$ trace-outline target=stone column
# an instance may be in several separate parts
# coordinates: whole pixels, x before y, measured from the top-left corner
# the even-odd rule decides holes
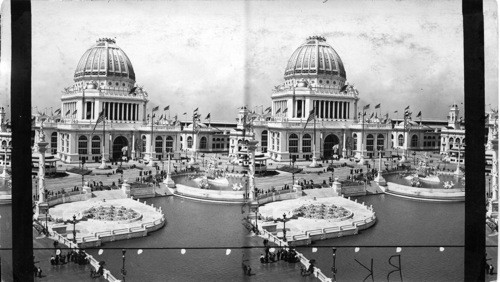
[[[346,140],[346,131],[347,130],[343,129],[343,143],[342,154],[342,158],[344,158],[344,160],[347,156]]]
[[[48,142],[45,141],[45,135],[43,131],[43,121],[40,128],[38,147],[39,158],[38,187],[38,191],[39,199],[37,202],[36,208],[35,217],[39,219],[43,216],[45,216],[48,205],[46,202],[45,195],[45,152],[47,148]]]
[[[255,170],[255,151],[257,147],[258,141],[254,140],[249,140],[248,143],[247,147],[248,152],[250,155],[250,159],[251,163],[249,167],[250,170],[248,175],[249,181],[249,199],[252,203],[256,200],[255,197],[255,184],[254,180]]]
[[[171,165],[171,162],[170,153],[168,153],[168,161],[167,172],[167,176],[163,182],[163,183],[167,185],[167,187],[171,188],[175,188],[176,186],[174,181],[172,180],[171,175],[170,169]]]

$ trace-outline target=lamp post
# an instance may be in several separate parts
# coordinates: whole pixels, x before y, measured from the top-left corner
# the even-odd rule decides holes
[[[416,157],[416,153],[414,150],[412,154],[413,155],[414,165],[416,165],[416,160],[415,155]]]
[[[258,224],[258,210],[259,206],[258,201],[257,199],[257,205],[255,209],[255,226],[256,232],[255,230],[255,235],[259,235]]]
[[[336,282],[336,275],[337,271],[336,266],[336,249],[337,251],[336,247],[332,247],[333,257],[333,264],[331,270],[332,268],[333,277],[333,281]]]
[[[122,281],[125,282],[126,273],[125,264],[125,258],[126,250],[124,249],[122,249],[122,267],[121,271],[122,277]]]
[[[284,222],[283,229],[283,241],[286,242],[287,242],[286,235],[286,215],[284,212],[283,217],[283,224]]]
[[[76,245],[76,215],[73,215],[73,241]]]
[[[45,228],[48,234],[48,220],[49,210],[49,206],[47,206],[45,217]]]

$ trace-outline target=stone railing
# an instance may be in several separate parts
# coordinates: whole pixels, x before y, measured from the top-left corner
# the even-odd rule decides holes
[[[54,196],[47,198],[47,202],[50,208],[51,207],[60,204],[72,202],[88,200],[92,197],[92,193],[86,193],[82,191],[76,191],[72,192],[68,192]]]
[[[264,229],[260,229],[259,231],[261,232],[262,236],[266,238],[271,242],[279,246],[284,246],[282,247],[288,246],[288,243],[280,239],[276,236]],[[314,276],[323,282],[330,282],[333,281],[324,274],[322,272],[319,268],[315,267]],[[300,259],[301,264],[307,269],[308,268],[310,264],[308,259],[301,253],[295,250],[299,259]]]
[[[71,250],[78,251],[79,249],[78,245],[74,243],[65,237],[54,231],[52,233],[52,238],[60,243],[65,245],[68,246]],[[105,268],[103,272],[103,276],[107,281],[112,282],[117,282],[122,280],[117,279],[113,276],[109,270],[106,269]],[[97,271],[98,270],[100,266],[98,261],[91,255],[87,254],[87,259],[88,259],[91,266],[94,267],[95,271]]]

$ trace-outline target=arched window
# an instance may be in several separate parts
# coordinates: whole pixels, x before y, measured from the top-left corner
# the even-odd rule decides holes
[[[66,152],[69,153],[69,134],[66,134],[65,140],[66,146]]]
[[[167,136],[166,139],[166,151],[169,152],[173,152],[173,141],[174,141],[172,137],[171,136]]]
[[[193,140],[191,136],[188,136],[187,139],[187,146],[188,148],[192,148],[193,144]]]
[[[5,148],[7,146],[7,142],[8,141],[4,140],[2,142],[2,146],[1,144],[2,148]]]
[[[157,136],[155,139],[155,153],[160,153],[161,155],[162,151],[163,143],[163,138],[161,136]]]
[[[384,149],[384,144],[385,140],[384,139],[384,135],[382,134],[378,134],[377,137],[377,150],[379,151],[383,151]]]
[[[276,135],[273,131],[271,139],[272,149],[274,151],[276,147],[275,146],[275,142],[276,140],[275,135]]]
[[[298,151],[298,137],[297,135],[292,133],[289,137],[289,152],[292,153],[297,153]]]
[[[461,142],[460,143],[460,138],[456,138],[455,140],[456,146],[459,146]]]
[[[358,150],[358,138],[357,134],[353,134],[353,150]]]
[[[91,146],[91,153],[94,154],[101,154],[100,148],[101,146],[100,141],[100,137],[98,136],[94,136],[92,137]]]
[[[58,144],[57,132],[53,132],[51,135],[51,152],[52,154],[56,154],[57,152],[57,142]]]
[[[79,137],[78,142],[78,154],[85,155],[88,153],[87,147],[88,145],[88,141],[87,137],[82,135],[82,136]]]
[[[412,136],[411,141],[411,147],[418,147],[418,137],[416,134]]]
[[[465,145],[465,139],[466,138],[462,139],[462,145]]]
[[[366,138],[366,140],[367,146],[366,144],[367,151],[373,151],[374,149],[374,138],[372,134],[368,134]]]
[[[276,133],[276,150],[279,151],[280,149],[280,133]]]
[[[146,152],[147,143],[146,142],[146,137],[144,134],[142,137],[142,143],[141,150],[143,153]]]
[[[266,153],[267,152],[268,140],[268,132],[269,131],[265,130],[262,132],[261,139],[261,149],[262,153]]]
[[[206,137],[202,137],[200,140],[200,149],[206,149],[207,147],[207,139]]]
[[[311,151],[311,136],[308,134],[304,134],[302,138],[302,152],[305,153],[310,153]]]
[[[398,146],[403,146],[404,144],[404,138],[402,134],[401,133],[398,137]]]

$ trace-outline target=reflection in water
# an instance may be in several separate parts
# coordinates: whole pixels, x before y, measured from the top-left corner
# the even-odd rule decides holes
[[[105,260],[110,270],[119,277],[121,266],[120,248],[140,248],[145,250],[141,256],[131,255],[127,259],[128,267],[135,270],[129,272],[127,278],[131,281],[239,281],[244,279],[241,266],[243,254],[253,263],[252,268],[263,276],[265,271],[270,272],[275,265],[260,266],[258,259],[261,249],[238,249],[243,246],[249,246],[249,233],[242,224],[241,206],[204,203],[174,197],[149,199],[148,202],[160,207],[165,212],[167,224],[164,228],[145,237],[131,240],[106,243],[105,247],[119,249],[106,251],[99,257],[96,250],[88,250],[100,260]],[[373,195],[358,198],[358,202],[362,201],[368,205],[372,205],[377,214],[378,221],[372,228],[361,231],[359,235],[315,242],[318,251],[313,253],[310,247],[301,248],[301,252],[309,259],[316,259],[317,265],[323,272],[331,276],[330,270],[332,259],[331,246],[340,247],[337,253],[337,278],[346,281],[361,281],[366,275],[363,268],[354,261],[355,258],[366,265],[370,266],[370,259],[374,259],[376,281],[385,279],[385,275],[392,269],[387,262],[390,256],[396,254],[395,248],[363,248],[363,246],[424,245],[464,245],[464,203],[432,203],[408,200],[386,195]],[[436,247],[422,248],[403,248],[400,254],[403,265],[403,278],[407,281],[463,281],[463,248],[448,248],[442,253]],[[297,280],[286,278],[287,281],[304,281],[297,269]],[[225,254],[227,248],[234,248],[230,255]],[[359,252],[353,252],[356,246],[361,247]],[[187,249],[184,255],[179,250],[183,248]],[[259,248],[263,239],[257,239]],[[188,247],[198,247],[203,248],[194,250]]]

